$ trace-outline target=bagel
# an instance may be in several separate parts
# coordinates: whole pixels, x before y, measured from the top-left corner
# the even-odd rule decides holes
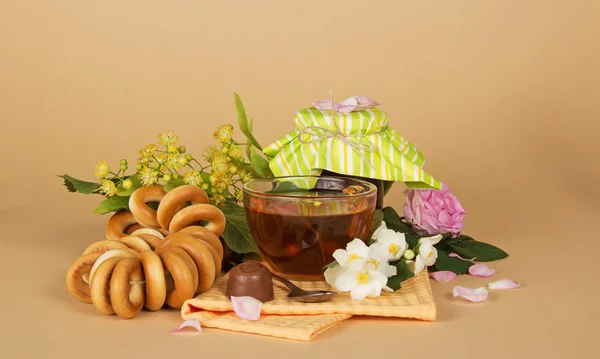
[[[157,211],[149,207],[146,203],[153,202],[160,202],[166,194],[162,186],[156,185],[151,186],[144,186],[137,189],[131,194],[129,201],[129,208],[135,219],[144,227],[161,227],[157,219]]]
[[[215,261],[206,243],[196,239],[192,234],[180,232],[181,233],[170,234],[156,251],[164,252],[171,247],[178,247],[183,249],[191,256],[195,263],[199,274],[199,279],[197,288],[195,294],[203,293],[209,290],[212,286],[216,277]]]
[[[146,242],[151,249],[152,250],[154,250],[161,240],[160,238],[153,235],[142,233],[136,235],[136,237],[140,238]],[[162,233],[161,236],[162,238]]]
[[[149,244],[143,239],[139,237],[135,236],[126,236],[119,239],[119,242],[124,243],[128,247],[135,250],[139,252],[147,251],[151,250],[151,248]]]
[[[186,251],[181,248],[177,247],[169,247],[168,251],[176,254],[182,257],[183,258],[190,269],[192,274],[192,280],[194,284],[194,288],[197,288],[198,285],[199,275],[198,269],[193,259]]]
[[[168,280],[166,298],[167,305],[173,308],[180,308],[186,300],[191,298],[195,295],[196,286],[194,286],[192,272],[185,259],[176,253],[170,251],[166,251],[159,254],[159,255],[164,266],[170,274],[170,280]]]
[[[115,313],[112,307],[109,290],[109,285],[114,269],[118,262],[123,259],[120,257],[113,257],[104,261],[99,265],[91,282],[90,283],[90,295],[93,305],[102,313],[108,315],[113,315]]]
[[[162,240],[165,236],[159,230],[152,228],[143,227],[139,229],[138,229],[131,233],[131,235],[135,236],[139,236],[141,234],[146,234],[154,236]]]
[[[220,261],[222,261],[224,257],[224,249],[222,244],[218,237],[211,231],[201,226],[189,226],[182,229],[180,232],[190,233],[191,234],[198,239],[207,242],[211,247],[215,249],[218,254]]]
[[[95,252],[81,256],[70,265],[67,271],[66,278],[66,284],[69,291],[72,295],[81,301],[90,304],[92,303],[88,284],[84,282],[83,277],[84,275],[88,275],[97,259],[103,254],[99,252]]]
[[[225,228],[226,220],[223,212],[216,206],[209,204],[194,204],[182,209],[173,216],[169,226],[169,232],[174,233],[178,232],[184,228],[194,224],[197,222],[204,220],[209,221],[205,228],[213,232],[218,237],[222,234]]]
[[[186,207],[188,201],[192,204],[205,204],[209,203],[209,198],[205,191],[199,187],[194,185],[181,185],[169,191],[162,199],[157,210],[157,221],[162,228],[168,228],[171,221],[176,212]]]
[[[119,317],[127,319],[133,318],[142,310],[145,300],[145,292],[143,286],[135,282],[143,281],[144,277],[140,260],[137,258],[122,258],[116,265],[110,280],[110,298],[113,310]]]
[[[146,300],[144,306],[147,310],[156,311],[162,308],[165,302],[166,296],[166,285],[164,268],[160,257],[154,251],[146,251],[141,253],[139,257],[144,273],[145,280]]]
[[[97,269],[102,263],[104,261],[110,258],[128,258],[137,257],[139,253],[129,248],[125,249],[116,249],[108,251],[102,254],[97,259],[91,268],[88,277],[88,283],[91,283]]]
[[[130,235],[134,232],[138,230],[147,227],[144,227],[138,223],[134,223],[136,224],[131,225],[124,230],[123,233],[127,234],[125,235]]]
[[[114,249],[122,249],[129,248],[125,244],[117,241],[109,240],[102,240],[92,244],[85,249],[82,255],[86,255],[86,254],[99,252],[102,253]]]
[[[138,224],[138,222],[130,211],[126,210],[120,210],[112,216],[108,221],[106,227],[106,239],[111,240],[117,240],[122,237],[128,235],[124,232],[132,225]]]

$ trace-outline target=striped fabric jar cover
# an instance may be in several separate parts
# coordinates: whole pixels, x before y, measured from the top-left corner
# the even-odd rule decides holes
[[[346,175],[391,181],[403,181],[408,187],[441,189],[441,183],[422,169],[425,161],[421,152],[413,145],[388,126],[387,112],[375,108],[345,113],[318,110],[314,106],[297,111],[295,118],[296,129],[263,149],[264,154],[270,159],[270,168],[275,176],[319,175],[324,170]],[[337,122],[333,122],[333,116]]]

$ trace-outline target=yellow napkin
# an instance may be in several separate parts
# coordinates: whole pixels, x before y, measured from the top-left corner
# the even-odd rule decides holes
[[[202,326],[302,341],[310,341],[322,333],[354,315],[408,318],[430,321],[436,320],[436,308],[431,289],[427,272],[423,270],[421,274],[402,283],[402,288],[394,293],[382,292],[380,297],[358,301],[351,299],[349,293],[341,293],[329,301],[320,303],[305,303],[287,297],[288,290],[283,284],[274,281],[275,300],[262,304],[261,317],[256,321],[246,321],[239,318],[234,312],[230,300],[225,296],[228,274],[219,278],[211,290],[185,302],[181,310],[183,319],[198,319]],[[331,286],[324,281],[293,281],[300,287],[307,290],[331,290]]]

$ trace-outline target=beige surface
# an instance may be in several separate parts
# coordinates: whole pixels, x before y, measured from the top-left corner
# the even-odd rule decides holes
[[[316,339],[321,333],[354,315],[364,315],[374,317],[388,317],[418,319],[433,322],[436,318],[436,308],[427,271],[423,271],[417,276],[402,283],[402,289],[393,293],[384,292],[378,297],[360,301],[351,299],[349,293],[341,293],[328,301],[316,303],[306,303],[286,297],[289,291],[282,283],[274,281],[274,300],[261,304],[261,317],[256,321],[249,322],[241,319],[234,313],[232,302],[225,294],[229,277],[228,273],[220,278],[210,290],[185,302],[181,311],[183,319],[198,319],[203,326],[301,341],[311,341]],[[296,285],[305,290],[331,290],[331,286],[326,281],[293,281]]]
[[[411,357],[562,358],[592,358],[597,346],[599,311],[597,277],[600,167],[598,163],[600,123],[600,3],[596,1],[354,1],[258,1],[170,1],[46,1],[0,1],[0,146],[1,156],[0,247],[1,294],[0,343],[3,358],[20,358],[42,353],[44,357],[77,358],[133,357],[160,358],[188,355],[209,358],[228,352],[268,359],[284,352],[290,357],[372,357],[377,354]],[[327,96],[331,88],[338,98],[361,94],[383,101],[393,127],[424,151],[428,171],[447,183],[467,208],[466,233],[500,246],[512,255],[494,265],[498,278],[512,278],[524,284],[518,291],[493,293],[487,302],[472,305],[450,297],[453,284],[480,285],[488,281],[463,276],[454,283],[432,285],[439,319],[433,323],[365,318],[348,320],[309,345],[210,330],[200,335],[173,335],[168,331],[179,324],[179,311],[148,312],[130,321],[104,316],[68,295],[63,279],[67,266],[89,244],[102,238],[106,219],[91,213],[99,198],[66,193],[55,174],[64,173],[91,179],[94,163],[103,158],[115,165],[123,155],[133,162],[139,148],[165,129],[174,128],[193,153],[200,153],[218,122],[235,121],[233,91],[239,92],[255,120],[256,136],[265,144],[290,131],[295,110]],[[399,209],[403,203],[402,186],[395,187],[387,201]]]

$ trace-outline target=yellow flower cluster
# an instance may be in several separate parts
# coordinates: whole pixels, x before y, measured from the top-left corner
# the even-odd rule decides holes
[[[183,184],[188,184],[198,186],[205,190],[209,196],[211,203],[222,206],[228,200],[239,202],[243,200],[241,185],[251,180],[252,176],[246,170],[249,165],[244,158],[242,145],[233,140],[234,128],[231,124],[225,124],[218,127],[213,134],[218,143],[206,146],[203,153],[204,165],[186,151],[186,147],[179,144],[179,138],[172,129],[159,134],[157,143],[146,144],[138,152],[139,156],[135,167],[137,172],[133,175],[126,176],[127,160],[121,160],[119,173],[112,173],[109,164],[103,160],[97,163],[94,169],[94,173],[100,180],[96,191],[108,197],[114,196],[121,190],[128,193],[137,187],[157,185],[174,187]]]

